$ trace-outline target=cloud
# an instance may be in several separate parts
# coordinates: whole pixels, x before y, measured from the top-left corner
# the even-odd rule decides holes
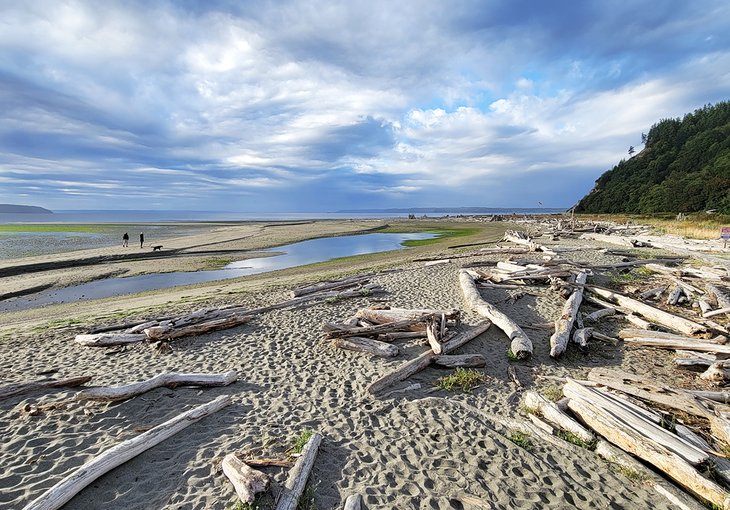
[[[102,208],[121,194],[125,208],[150,201],[162,208],[263,210],[288,209],[313,210],[406,205],[534,205],[534,201],[568,207],[589,190],[596,177],[617,162],[651,125],[661,118],[679,116],[709,102],[724,100],[730,85],[730,6],[718,0],[695,4],[666,0],[647,8],[641,2],[551,2],[459,0],[448,5],[430,2],[335,4],[321,0],[250,3],[218,1],[89,2],[33,1],[0,6],[0,202],[26,196],[35,205],[60,208]]]

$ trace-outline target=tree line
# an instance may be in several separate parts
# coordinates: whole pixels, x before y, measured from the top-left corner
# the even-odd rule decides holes
[[[712,105],[707,105],[679,119],[664,119],[652,126],[648,134],[642,134],[643,150],[628,160],[621,160],[616,166],[599,177],[592,191],[581,200],[576,207],[576,212],[599,213],[628,213],[695,212],[709,210],[730,214],[730,102],[725,101]]]

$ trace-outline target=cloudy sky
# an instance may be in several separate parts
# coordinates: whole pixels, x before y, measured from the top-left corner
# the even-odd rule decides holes
[[[630,144],[640,149],[641,134],[662,118],[678,117],[705,104],[730,99],[730,4],[726,0],[584,1],[561,0],[339,1],[22,1],[0,0],[0,203],[20,203],[58,209],[168,209],[290,212],[389,207],[470,206],[569,207],[590,190],[596,178],[627,155]]]

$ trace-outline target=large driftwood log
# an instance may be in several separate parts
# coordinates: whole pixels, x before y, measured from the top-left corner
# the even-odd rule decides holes
[[[482,354],[465,354],[463,355],[438,355],[433,358],[433,364],[449,368],[466,367],[472,367],[477,368],[486,366],[486,360]]]
[[[75,336],[75,342],[85,346],[107,346],[120,345],[132,343],[142,342],[147,339],[146,335],[142,333],[135,334],[121,333],[100,333],[96,334],[80,334]]]
[[[705,342],[694,340],[680,340],[665,338],[639,337],[631,337],[623,339],[625,343],[639,346],[656,348],[670,350],[684,350],[717,353],[730,354],[730,345],[723,345],[710,342]]]
[[[373,273],[355,276],[338,280],[321,282],[316,284],[304,286],[296,288],[291,291],[291,297],[295,298],[298,297],[325,291],[341,290],[361,285],[366,284],[373,275]]]
[[[220,374],[190,373],[163,373],[141,382],[115,387],[102,387],[92,388],[79,392],[75,398],[82,400],[102,400],[111,401],[128,399],[159,387],[175,388],[181,386],[215,387],[230,385],[238,379],[238,375],[235,370]]]
[[[230,404],[232,398],[228,395],[222,395],[212,401],[185,412],[135,437],[122,442],[102,453],[84,464],[25,507],[25,510],[57,510],[70,500],[79,492],[99,477],[184,429],[190,425]]]
[[[683,487],[701,499],[726,509],[730,509],[730,494],[713,482],[705,478],[688,462],[678,455],[659,444],[652,441],[643,434],[639,434],[616,418],[611,413],[603,412],[596,406],[581,396],[571,394],[569,383],[565,388],[566,393],[571,395],[568,404],[570,410],[593,429],[610,441],[661,470]]]
[[[659,420],[649,412],[624,399],[598,388],[587,387],[569,379],[563,390],[566,397],[570,399],[575,398],[590,403],[600,414],[608,414],[631,431],[646,437],[648,441],[653,442],[679,456],[694,466],[701,465],[709,460],[709,454],[694,445],[662,427]],[[570,400],[567,405],[570,407]]]
[[[244,503],[252,503],[257,493],[264,492],[269,489],[271,478],[266,474],[252,468],[242,461],[234,453],[229,453],[224,458],[221,465],[224,473],[232,484],[240,500]]]
[[[703,333],[707,331],[706,327],[700,324],[664,311],[627,296],[605,289],[588,285],[587,289],[592,293],[596,294],[644,316],[645,318],[686,334],[691,335],[698,333]]]
[[[429,366],[433,359],[436,355],[429,348],[429,350],[389,372],[371,384],[367,390],[371,395],[376,395],[397,381],[401,381],[422,370]],[[442,344],[443,352],[447,354],[457,349],[486,331],[491,325],[490,320],[485,320],[458,334],[448,341]]]
[[[232,328],[246,323],[251,321],[254,317],[247,315],[233,315],[225,318],[216,319],[180,327],[174,326],[153,326],[144,330],[145,334],[149,340],[169,340],[188,336],[199,335],[213,331]]]
[[[332,345],[339,348],[349,350],[368,353],[380,357],[394,357],[399,354],[399,350],[397,346],[384,342],[364,337],[350,337],[346,338],[337,338],[332,341]]]
[[[357,312],[356,316],[376,324],[382,324],[406,321],[418,321],[425,322],[435,317],[440,317],[445,314],[446,319],[459,322],[460,316],[460,310],[455,309],[447,310],[390,308],[388,309],[362,309]]]
[[[583,441],[588,442],[595,440],[595,436],[571,417],[565,413],[554,403],[549,401],[534,391],[527,391],[524,396],[523,403],[529,409],[533,409],[539,413],[546,421],[563,430],[573,433]]]
[[[85,384],[91,380],[92,376],[82,376],[64,379],[58,379],[42,380],[26,383],[13,384],[0,387],[0,400],[16,395],[31,391],[35,391],[41,389],[52,388],[77,387]]]
[[[481,297],[471,274],[466,270],[459,270],[459,280],[465,300],[469,306],[481,315],[487,318],[507,335],[511,342],[510,347],[511,352],[519,359],[523,359],[527,358],[532,354],[533,348],[531,340],[517,324],[505,314],[489,303],[488,303]]]
[[[276,505],[276,510],[296,510],[298,502],[305,488],[306,483],[314,463],[322,438],[319,433],[314,433],[304,447],[294,466],[291,470],[280,495]]]
[[[583,286],[587,280],[588,272],[581,272],[576,277],[576,282],[577,286],[564,305],[561,317],[555,321],[555,331],[550,340],[551,349],[550,356],[557,359],[566,349],[570,339],[570,334],[583,297]]]
[[[341,338],[355,336],[363,336],[378,335],[383,333],[400,332],[407,332],[413,330],[420,332],[425,336],[426,325],[425,320],[418,319],[400,321],[382,324],[378,324],[374,326],[341,327],[333,324],[326,324],[324,329],[326,338]]]

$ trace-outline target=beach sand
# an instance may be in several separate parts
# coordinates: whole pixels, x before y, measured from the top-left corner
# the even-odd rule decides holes
[[[596,343],[584,354],[572,348],[561,361],[549,358],[549,331],[526,329],[536,348],[531,361],[510,362],[507,357],[509,341],[495,326],[456,352],[484,354],[486,381],[470,393],[441,391],[433,383],[452,370],[429,368],[394,386],[378,399],[365,391],[379,376],[426,350],[420,341],[399,342],[400,356],[388,359],[333,348],[321,338],[322,323],[349,319],[358,309],[376,304],[408,308],[465,309],[457,276],[461,264],[481,260],[502,260],[505,256],[476,256],[428,267],[412,259],[429,254],[454,254],[441,244],[223,282],[9,314],[4,317],[0,347],[0,376],[5,383],[31,381],[43,377],[93,376],[92,385],[118,385],[143,380],[162,372],[239,372],[239,381],[228,387],[157,389],[117,404],[75,401],[75,391],[33,392],[0,400],[0,508],[21,508],[95,455],[180,413],[223,394],[231,394],[235,403],[196,423],[98,479],[72,499],[64,509],[120,508],[131,509],[237,509],[235,492],[219,466],[227,452],[256,457],[284,457],[298,435],[307,429],[324,435],[306,493],[318,510],[340,508],[348,494],[361,494],[367,509],[676,508],[644,481],[629,478],[590,451],[567,443],[561,449],[533,437],[530,451],[512,442],[504,420],[526,417],[519,407],[520,390],[507,373],[510,364],[526,387],[542,390],[560,384],[555,377],[583,377],[594,366],[612,366],[677,384],[666,354]],[[238,304],[252,308],[289,299],[288,291],[296,285],[339,275],[396,268],[372,278],[388,291],[380,300],[369,296],[267,312],[241,327],[172,341],[172,353],[160,354],[149,344],[102,348],[81,347],[72,338],[94,325],[145,318],[211,306]],[[482,295],[521,324],[553,321],[559,314],[564,300],[547,287],[538,287],[534,295],[487,289]],[[320,226],[301,225],[275,239],[251,242],[219,240],[241,249],[254,249],[308,237]],[[341,223],[316,230],[324,235],[376,227],[368,222]],[[588,250],[571,257],[597,263],[618,258]],[[287,476],[284,468],[261,468],[274,477],[274,495]],[[100,267],[77,268],[76,281],[95,277]],[[135,271],[158,271],[157,261],[135,261]],[[467,326],[481,320],[476,314],[464,310],[463,321]],[[476,235],[471,241],[492,237],[500,225]],[[256,236],[255,227],[225,233]],[[272,495],[260,499],[259,508],[271,508]]]

